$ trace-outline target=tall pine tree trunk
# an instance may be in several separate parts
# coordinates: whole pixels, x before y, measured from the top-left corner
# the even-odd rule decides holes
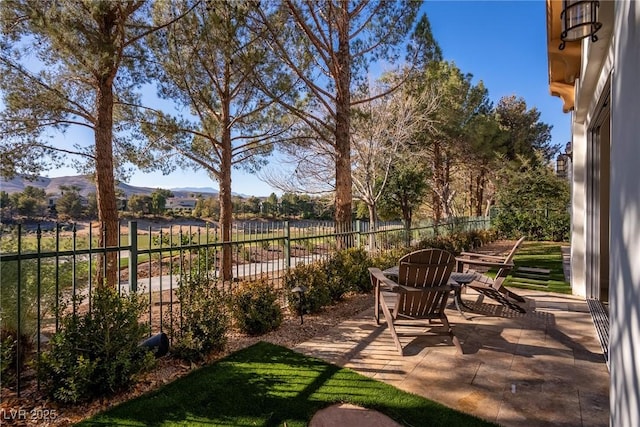
[[[480,172],[476,178],[476,192],[475,199],[476,201],[475,216],[482,216],[484,205],[484,190],[486,182],[485,177],[486,172],[485,172],[484,168],[480,168]]]
[[[223,150],[221,167],[224,168],[228,165],[230,169],[224,169],[220,177],[219,188],[220,191],[219,196],[220,208],[219,225],[221,238],[223,243],[222,248],[221,269],[220,267],[221,279],[225,282],[232,280],[232,254],[233,250],[231,242],[232,216],[233,210],[232,206],[231,187],[231,176],[230,171],[231,163],[231,156],[230,151]]]
[[[98,217],[103,229],[99,242],[100,247],[114,247],[119,245],[119,225],[115,191],[113,153],[113,105],[114,101],[112,83],[113,79],[109,77],[100,82],[97,94],[97,120],[95,126],[95,167],[96,195],[98,211]],[[98,258],[96,278],[98,285],[117,286],[118,266],[117,251],[112,251]],[[137,268],[134,264],[129,268]]]
[[[352,183],[350,149],[350,90],[351,76],[349,44],[349,19],[346,1],[340,10],[341,16],[338,21],[339,45],[337,54],[336,107],[335,152],[335,177],[336,183],[335,206],[335,218],[337,230],[341,232],[351,232],[352,200]],[[338,248],[351,247],[351,238],[338,238]]]
[[[475,205],[474,177],[473,170],[470,170],[469,173],[468,189],[467,190],[469,197],[469,206],[468,204],[469,212],[469,216],[473,216],[473,213]],[[465,210],[466,212],[466,207]]]
[[[442,185],[442,156],[439,141],[435,139],[433,149],[433,162],[434,184],[432,192],[432,200],[433,220],[436,225],[439,223],[442,217],[442,201],[441,197]]]
[[[231,242],[232,216],[231,178],[229,174],[222,174],[219,185],[220,189],[219,197],[220,207],[219,225],[221,238],[223,243],[222,248],[222,252],[220,272],[221,279],[225,282],[232,280],[232,254],[233,250]],[[223,163],[224,163],[224,157],[228,157],[223,154]]]
[[[412,225],[412,208],[410,204],[405,202],[403,203],[402,212],[404,228],[404,232],[405,244],[407,247],[411,247],[411,232],[410,232]]]
[[[447,154],[444,162],[444,169],[442,177],[442,200],[443,204],[444,212],[447,218],[453,217],[453,209],[452,205],[454,193],[451,187],[451,156]]]
[[[369,250],[372,251],[376,250],[376,242],[377,220],[377,211],[375,203],[369,203],[367,204],[369,215]]]
[[[223,244],[222,248],[221,273],[221,279],[225,282],[232,280],[232,256],[233,248],[231,242],[232,217],[233,213],[231,187],[232,151],[230,120],[229,90],[227,86],[222,104],[222,139],[220,170],[219,185],[219,194],[220,210],[219,225]],[[230,72],[227,66],[227,83],[230,79],[229,74]]]

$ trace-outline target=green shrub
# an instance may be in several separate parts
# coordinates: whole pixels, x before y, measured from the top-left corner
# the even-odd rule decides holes
[[[451,244],[453,250],[452,252],[457,254],[464,251],[468,251],[474,249],[476,243],[475,238],[475,233],[470,231],[459,231],[451,234],[446,237]]]
[[[450,252],[455,253],[455,247],[453,242],[450,238],[450,235],[440,235],[428,238],[427,238],[420,241],[417,245],[416,249],[421,249],[432,248],[445,250]]]
[[[373,257],[372,261],[372,265],[383,270],[398,265],[398,262],[401,257],[411,252],[413,250],[410,248],[396,248],[391,250],[383,252]]]
[[[234,292],[231,303],[232,311],[232,315],[239,329],[245,333],[252,335],[259,335],[269,332],[278,328],[282,321],[282,310],[278,302],[278,294],[271,285],[264,277],[259,280],[248,282],[243,282]]]
[[[4,384],[7,379],[12,368],[12,365],[15,366],[15,362],[13,359],[13,354],[16,354],[15,348],[17,344],[16,340],[11,336],[7,334],[6,338],[0,338],[0,378],[2,378]]]
[[[330,293],[327,284],[328,280],[325,266],[319,262],[309,264],[300,264],[286,273],[283,279],[284,288],[287,293],[287,299],[291,310],[300,316],[302,310],[303,313],[316,313],[331,302]],[[297,296],[290,291],[297,286],[299,286],[305,289],[301,305]]]
[[[458,254],[463,251],[473,250],[496,239],[496,233],[491,230],[472,230],[470,231],[462,231],[452,232],[448,234],[429,237],[420,241],[416,249],[433,248],[446,250],[452,253]]]
[[[500,210],[494,219],[493,223],[501,235],[506,238],[515,239],[525,235],[528,240],[547,241],[565,241],[569,239],[570,221],[570,214],[566,211],[532,210],[523,210],[509,207]]]
[[[486,244],[490,243],[497,240],[498,236],[495,229],[485,229],[481,230],[473,230],[469,232],[471,235],[470,239],[472,246],[470,249],[477,249],[481,247]]]
[[[40,273],[38,277],[38,265],[36,260],[21,260],[20,315],[18,319],[18,270],[16,261],[0,262],[0,276],[2,280],[2,289],[0,293],[0,342],[3,358],[1,362],[3,383],[8,384],[15,379],[18,344],[17,335],[20,328],[21,371],[37,336],[38,314],[44,319],[48,316],[56,299],[55,280],[55,263],[41,263],[40,268]],[[70,283],[72,274],[72,264],[61,262],[58,269],[58,276],[63,283]],[[86,269],[79,266],[76,271],[80,276]]]
[[[371,284],[369,276],[368,267],[373,266],[372,261],[366,251],[362,248],[351,248],[335,252],[325,264],[328,280],[328,286],[332,302],[340,301],[346,292],[353,291],[364,293],[371,291]]]
[[[137,374],[151,366],[154,359],[153,354],[139,344],[148,332],[148,326],[137,321],[145,310],[146,304],[140,296],[135,294],[124,297],[119,296],[115,289],[104,286],[96,289],[92,301],[92,310],[83,314],[69,313],[62,316],[60,331],[52,336],[50,349],[42,354],[38,369],[41,383],[53,399],[61,402],[72,403],[115,392],[130,385]],[[78,306],[82,298],[76,297],[75,301]],[[64,304],[63,310],[69,304]]]
[[[402,247],[407,245],[407,235],[405,230],[393,230],[385,232],[380,235],[378,235],[377,240],[380,248],[384,250],[388,250],[397,248]]]
[[[180,358],[191,361],[202,360],[209,352],[222,350],[226,344],[226,336],[229,325],[229,318],[225,308],[225,298],[217,286],[217,281],[209,279],[205,270],[199,269],[200,273],[186,274],[182,276],[179,288],[175,291],[180,305],[180,322],[172,322],[173,353]]]
[[[554,211],[548,215],[545,231],[545,240],[549,240],[557,242],[568,241],[570,234],[570,214],[566,211]]]
[[[62,261],[70,258],[62,256],[58,264],[46,262],[38,263],[36,259],[20,261],[20,315],[18,319],[18,261],[4,261],[0,263],[0,278],[2,278],[2,289],[0,293],[0,350],[2,357],[0,364],[0,373],[3,384],[11,384],[15,381],[18,345],[17,334],[20,329],[20,371],[30,356],[38,333],[38,313],[41,320],[49,317],[56,300],[56,276],[60,285],[62,290],[68,289],[73,277],[79,283],[88,281],[88,262],[71,263]],[[0,241],[0,252],[4,251],[8,253],[17,251],[17,234],[9,236],[3,235]],[[22,251],[36,251],[35,240],[28,236],[23,239]],[[52,250],[53,239],[44,238],[42,242],[41,250]]]
[[[18,346],[17,332],[14,330],[1,329],[0,332],[0,375],[3,385],[7,386],[15,384],[17,376]],[[20,371],[24,367],[27,354],[32,350],[33,345],[29,336],[22,334],[20,338]]]
[[[504,185],[498,189],[496,206],[498,213],[493,220],[493,224],[503,237],[515,239],[525,235],[528,240],[546,240],[563,241],[568,239],[570,219],[568,208],[570,204],[570,189],[567,181],[556,176],[551,169],[545,167],[542,162],[522,165],[518,170],[507,175]]]

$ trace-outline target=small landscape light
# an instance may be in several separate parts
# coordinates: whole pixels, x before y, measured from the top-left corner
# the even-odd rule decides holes
[[[303,304],[304,294],[306,290],[303,286],[296,286],[290,291],[294,294],[297,295],[298,301],[299,313],[300,311],[301,324],[303,324]]]

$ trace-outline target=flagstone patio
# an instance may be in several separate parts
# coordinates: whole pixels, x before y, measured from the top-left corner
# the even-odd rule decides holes
[[[609,373],[587,304],[584,300],[574,296],[548,293],[542,290],[522,290],[517,292],[527,299],[527,314],[521,314],[487,302],[474,305],[475,296],[470,293],[462,296],[476,310],[466,320],[451,306],[447,314],[456,334],[461,341],[465,354],[460,355],[446,337],[410,337],[402,339],[405,356],[398,355],[385,323],[376,325],[372,308],[312,339],[297,346],[296,350],[357,371],[363,374],[504,426],[609,426]]]

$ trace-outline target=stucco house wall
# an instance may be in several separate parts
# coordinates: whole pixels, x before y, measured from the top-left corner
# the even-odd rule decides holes
[[[565,112],[572,109],[572,235],[571,239],[572,289],[575,295],[608,301],[610,320],[609,348],[611,425],[617,427],[640,427],[640,2],[630,0],[600,1],[599,20],[603,25],[594,44],[589,38],[583,40],[579,51],[557,51],[556,44],[560,29],[560,12],[564,4],[558,0],[547,0],[547,17],[550,87],[552,94],[563,98]],[[598,242],[599,236],[605,236],[603,245]]]
[[[612,120],[610,226],[610,306],[611,426],[640,426],[640,3],[633,1],[616,1],[615,14],[613,53],[615,59],[612,83]]]

